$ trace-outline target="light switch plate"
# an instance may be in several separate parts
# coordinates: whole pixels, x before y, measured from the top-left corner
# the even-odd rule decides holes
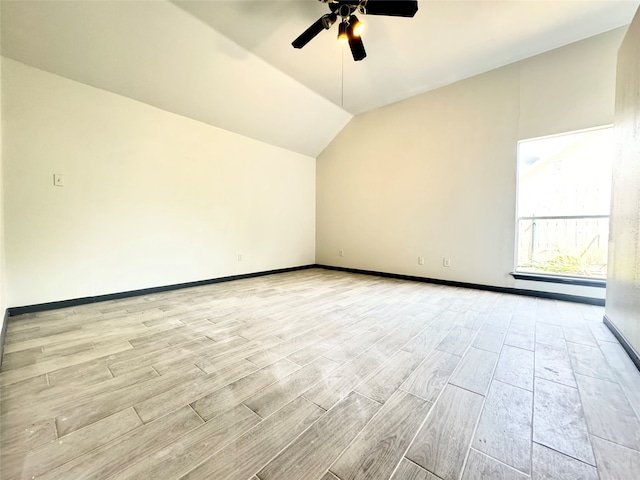
[[[64,175],[60,174],[54,174],[54,186],[64,186]]]

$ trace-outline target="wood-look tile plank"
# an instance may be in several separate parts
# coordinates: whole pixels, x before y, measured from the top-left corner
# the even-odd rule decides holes
[[[558,325],[552,325],[544,323],[537,323],[535,330],[535,339],[536,343],[550,346],[562,349],[566,349],[566,345],[564,337],[564,333],[562,327]]]
[[[326,410],[328,410],[346,396],[360,383],[381,366],[385,359],[383,356],[375,352],[365,351],[365,352],[338,368],[327,376],[320,379],[318,383],[308,391],[304,393],[304,397]]]
[[[399,390],[391,397],[342,454],[329,470],[343,480],[363,480],[373,478],[389,478],[395,470],[403,455],[433,404],[403,391]]]
[[[577,386],[575,380],[572,365],[567,350],[563,348],[558,348],[542,344],[536,344],[535,355],[535,376],[541,378],[573,387]]]
[[[129,349],[85,362],[52,371],[48,373],[50,385],[63,384],[88,376],[95,376],[102,372],[109,372],[109,376],[113,376],[108,367],[114,363],[123,362],[130,362],[134,359],[156,351],[164,350],[168,348],[165,342],[160,341],[148,344],[141,347]],[[138,367],[134,363],[129,363],[130,371],[134,370]],[[165,353],[170,352],[166,350]]]
[[[262,418],[266,418],[273,413],[310,388],[324,377],[330,373],[322,368],[322,362],[327,360],[333,363],[335,368],[339,365],[334,362],[322,357],[308,365],[297,370],[278,381],[266,387],[242,402]]]
[[[141,356],[112,363],[109,367],[114,376],[129,372],[134,369],[153,365],[165,358],[171,358],[174,362],[177,357],[187,356],[189,354],[204,349],[208,347],[223,351],[228,348],[232,348],[232,345],[246,343],[246,340],[235,338],[227,342],[222,342],[215,344],[207,338],[193,341],[160,350],[155,350]],[[165,372],[158,372],[162,374]]]
[[[455,323],[454,326],[459,326],[463,328],[467,328],[472,330],[476,332],[480,330],[483,325],[484,325],[488,318],[487,314],[472,310],[469,306],[466,311],[462,312],[462,314]],[[499,328],[505,328],[503,327],[496,327]]]
[[[391,480],[438,480],[438,478],[429,472],[404,458],[403,458],[398,467]]]
[[[4,450],[8,447],[17,447],[21,448],[25,446],[33,447],[37,447],[46,443],[56,438],[55,425],[52,419],[46,418],[41,420],[21,422],[20,428],[9,428],[5,422],[2,423],[2,429],[0,432],[0,442],[3,447],[0,451]]]
[[[319,478],[330,466],[380,408],[379,404],[356,393],[352,393],[336,405],[308,429],[257,474],[261,480],[303,480],[309,478]]]
[[[486,324],[506,328],[510,325],[512,313],[505,311],[503,312],[493,311],[488,314]]]
[[[407,378],[425,358],[424,354],[416,353],[410,353],[403,350],[399,351],[385,363],[366,380],[356,387],[355,391],[380,403],[386,402]]]
[[[593,336],[596,340],[599,345],[602,342],[607,342],[618,343],[618,341],[606,325],[601,321],[589,323],[589,327]]]
[[[588,428],[591,434],[624,446],[640,451],[640,421],[631,407],[623,391],[619,385],[608,381],[583,375],[575,374]]]
[[[200,355],[185,358],[185,362],[194,363],[207,373],[213,373],[219,369],[280,343],[280,339],[273,336],[251,341],[244,344],[237,346],[222,353],[209,349]],[[154,364],[154,366],[162,375],[166,370],[170,371],[178,367],[174,363],[171,367],[161,364]]]
[[[263,367],[272,363],[313,344],[322,341],[322,337],[315,334],[305,334],[298,336],[255,354],[247,357],[248,360],[260,367]]]
[[[327,341],[323,340],[291,354],[286,357],[288,359],[302,366],[306,365],[333,349],[337,347],[337,343]]]
[[[567,347],[574,373],[586,375],[611,381],[615,381],[615,374],[610,368],[599,347],[567,342]]]
[[[107,366],[99,365],[94,365],[72,371],[70,370],[63,374],[59,374],[60,370],[48,373],[49,382],[51,387],[55,387],[69,389],[74,386],[83,387],[100,383],[114,378]]]
[[[242,436],[214,454],[181,478],[188,479],[208,479],[245,480],[255,474],[287,445],[325,413],[322,409],[302,398],[298,397],[289,404]]]
[[[534,352],[532,351],[505,345],[502,350],[494,375],[494,379],[526,390],[533,391],[534,375]]]
[[[341,480],[336,477],[336,476],[329,472],[328,472],[319,480]]]
[[[223,413],[214,420],[202,424],[174,442],[146,456],[140,461],[132,465],[114,476],[109,480],[142,479],[153,480],[163,478],[178,478],[193,469],[213,454],[260,423],[260,418],[243,405],[239,405],[234,408]]]
[[[601,480],[625,480],[637,477],[637,473],[640,472],[640,452],[627,448],[597,437],[593,435],[591,438],[598,466],[598,472]]]
[[[403,351],[425,355],[427,355],[432,352],[435,348],[446,336],[448,332],[447,330],[443,330],[430,327],[427,327],[423,330],[404,346],[402,348]]]
[[[473,339],[476,332],[470,329],[459,327],[453,328],[436,348],[438,350],[452,354],[462,356]]]
[[[179,326],[175,326],[171,328],[150,334],[145,334],[134,337],[128,339],[129,343],[134,347],[139,347],[143,345],[174,337],[189,332],[189,328],[181,324]],[[211,344],[215,343],[213,340],[207,339],[206,342]]]
[[[522,297],[517,300],[512,316],[512,324],[531,325],[535,325],[536,309],[536,303],[535,298],[527,297]]]
[[[0,384],[4,387],[22,380],[36,376],[62,368],[81,363],[90,360],[131,348],[131,346],[125,346],[119,344],[111,347],[99,349],[95,349],[67,357],[55,358],[31,365],[0,373]]]
[[[564,336],[566,341],[577,344],[593,346],[597,346],[596,340],[591,330],[587,324],[583,324],[581,323],[576,325],[570,326],[563,326],[563,330]]]
[[[126,340],[133,335],[143,332],[148,333],[168,328],[169,326],[152,327],[151,329],[141,324],[134,321],[127,322],[123,326],[123,321],[116,322],[96,322],[89,328],[83,326],[73,325],[73,328],[68,332],[56,335],[42,336],[24,342],[7,345],[5,349],[6,353],[22,350],[28,348],[40,346],[44,347],[50,345],[65,343],[71,344],[76,343],[83,343],[89,340],[100,336],[102,342],[111,341],[115,343],[126,344],[129,348],[133,347]]]
[[[375,351],[386,357],[390,357],[402,348],[407,345],[407,343],[416,337],[425,327],[421,322],[412,318],[407,320],[402,320],[398,322],[398,327],[393,330],[369,348],[370,350]],[[387,325],[387,331],[390,329]]]
[[[98,397],[92,397],[81,403],[77,404],[61,413],[56,418],[56,425],[59,436],[63,436],[119,411],[134,405],[170,389],[181,383],[186,383],[204,375],[202,371],[193,366],[192,368],[152,379],[140,384],[136,384],[114,391],[103,394]]]
[[[452,385],[447,385],[433,408],[430,414],[411,445],[406,455],[408,459],[445,480],[457,479],[461,475],[465,459],[482,406],[484,397]]]
[[[133,464],[140,458],[176,440],[195,428],[204,423],[195,413],[188,405],[154,422],[135,429],[121,437],[115,442],[110,442],[79,457],[39,477],[47,480],[58,479],[85,478],[106,478]]]
[[[560,316],[557,311],[555,301],[547,299],[540,298],[536,298],[536,322],[542,322],[548,324],[557,325],[561,324]]]
[[[46,390],[49,386],[47,382],[47,374],[29,378],[11,385],[11,387],[4,388],[0,388],[0,407],[4,400],[17,397],[25,397],[40,393]]]
[[[342,343],[332,350],[326,353],[324,356],[339,363],[344,363],[359,355],[386,335],[386,332],[382,331],[377,332],[369,331],[365,331],[348,342]]]
[[[592,480],[598,480],[598,476],[597,469],[594,467],[541,445],[534,443],[532,454],[532,480],[555,480],[559,479]]]
[[[501,349],[506,335],[507,329],[506,327],[502,327],[491,325],[484,325],[478,333],[472,345],[473,347],[492,352],[499,353]]]
[[[636,414],[640,419],[640,373],[620,344],[606,343],[602,343],[600,348],[608,363],[614,372],[617,380],[625,394]]]
[[[52,470],[94,449],[111,442],[142,424],[140,420],[132,409],[127,409],[110,416],[87,427],[76,431],[59,440],[54,440],[30,451],[25,460],[22,476],[26,478],[33,478]]]
[[[441,307],[442,311],[434,318],[430,325],[430,327],[450,331],[460,316],[459,312],[451,310],[450,307],[455,301],[455,299],[446,299],[448,300],[443,299],[437,302]]]
[[[498,354],[492,352],[471,347],[463,357],[458,367],[451,377],[449,383],[466,389],[484,396],[486,395],[496,363],[498,359]]]
[[[252,395],[274,383],[285,378],[299,369],[298,365],[285,359],[283,359],[250,374],[222,388],[220,388],[194,401],[191,405],[198,414],[206,421],[227,410],[239,404]]]
[[[42,347],[33,347],[27,349],[8,353],[3,356],[2,367],[2,372],[34,364],[44,356]]]
[[[494,459],[471,448],[462,478],[462,480],[483,480],[487,479],[496,480],[528,480],[528,476],[506,465],[500,463]]]
[[[179,384],[174,387],[136,404],[134,408],[144,423],[154,420],[180,407],[188,404],[210,391],[219,389],[256,371],[257,367],[247,360],[243,360],[215,373],[204,375],[189,382]]]
[[[591,465],[595,465],[592,448],[590,442],[581,402],[577,389],[539,378],[535,378],[534,395],[533,441],[540,444],[582,461]]]
[[[479,451],[488,455],[526,474],[530,473],[530,459],[532,427],[533,393],[498,381],[493,381],[473,440],[473,447]]]
[[[535,333],[536,329],[534,325],[524,325],[513,323],[510,326],[505,339],[505,345],[516,347],[533,351],[535,344]]]
[[[435,350],[420,364],[401,386],[402,389],[428,401],[435,402],[441,391],[447,383],[461,359],[461,357],[437,350]]]
[[[56,439],[55,424],[52,419],[39,420],[41,421],[30,422],[20,428],[6,428],[4,421],[0,433],[1,437],[0,448],[0,473],[2,473],[2,478],[10,478],[19,476],[26,457],[29,451]]]
[[[156,372],[150,368],[135,371],[97,384],[76,388],[73,383],[68,391],[62,386],[53,386],[43,392],[41,396],[37,397],[37,401],[32,400],[25,404],[24,400],[20,398],[10,398],[2,403],[2,426],[4,430],[14,426],[22,426],[24,419],[43,419],[56,416],[60,413],[72,409],[76,406],[105,394],[136,385],[159,377]]]

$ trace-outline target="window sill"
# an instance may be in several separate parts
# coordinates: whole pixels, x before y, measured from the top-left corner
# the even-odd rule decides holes
[[[516,279],[521,280],[535,281],[553,283],[594,287],[601,288],[606,288],[606,280],[556,275],[551,275],[528,273],[513,272],[509,273]]]

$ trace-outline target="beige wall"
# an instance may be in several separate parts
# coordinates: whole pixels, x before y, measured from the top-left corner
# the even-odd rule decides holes
[[[3,149],[2,140],[2,90],[0,87],[0,332],[2,331],[5,312],[8,306],[6,296],[5,253],[4,224],[4,183],[3,164],[4,162],[2,153]],[[0,62],[0,82],[2,78],[2,62]],[[2,339],[0,339],[0,354],[1,354],[3,347]]]
[[[8,59],[3,59],[3,107],[5,182],[5,222],[8,300],[11,307],[178,283],[315,263],[315,159],[195,121],[98,89],[47,73]],[[65,175],[65,187],[52,186],[55,173]],[[237,254],[243,255],[243,261],[237,261]]]
[[[612,221],[609,246],[609,263],[606,314],[637,352],[640,352],[640,11],[639,9],[619,51],[618,61],[615,124],[616,144],[617,148],[613,166]]]
[[[609,124],[613,122],[613,102],[615,87],[615,55],[624,31],[620,29],[357,116],[317,159],[317,263],[488,285],[552,291],[603,298],[603,289],[567,286],[514,280],[509,274],[514,265],[516,158],[518,139]],[[443,257],[451,258],[451,267],[443,267]],[[418,256],[425,257],[425,266],[418,265]],[[342,248],[345,256],[337,255]]]

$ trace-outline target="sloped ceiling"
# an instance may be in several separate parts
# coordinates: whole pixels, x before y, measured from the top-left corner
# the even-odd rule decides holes
[[[2,0],[2,55],[53,73],[271,144],[313,157],[318,155],[350,119],[352,115],[240,46],[187,12],[167,1],[6,1]]]
[[[629,24],[640,2],[636,0],[631,1],[555,0],[547,1],[421,0],[415,18],[360,16],[365,25],[363,39],[368,55],[362,62],[353,62],[348,47],[343,49],[336,40],[337,26],[320,34],[301,50],[292,49],[291,42],[314,21],[329,10],[326,5],[317,0],[295,1],[248,0],[234,1],[195,1],[175,0],[176,4],[193,14],[242,46],[336,104],[355,115],[483,72]]]
[[[412,19],[365,16],[366,28],[363,38],[369,55],[363,62],[352,62],[348,48],[344,52],[335,38],[336,29],[322,33],[302,50],[293,49],[290,42],[328,9],[318,0],[149,1],[2,1],[2,54],[15,60],[259,140],[316,157],[354,115],[446,84],[628,24],[640,1],[481,1],[420,1],[418,14]]]

